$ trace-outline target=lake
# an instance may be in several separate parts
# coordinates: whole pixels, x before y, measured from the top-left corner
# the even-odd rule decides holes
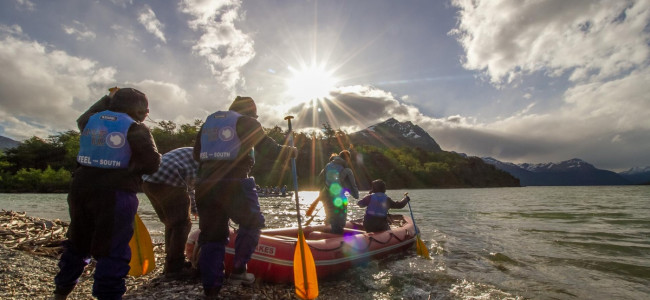
[[[336,279],[354,282],[371,299],[650,299],[650,186],[599,186],[595,187],[538,187],[471,189],[439,189],[409,190],[413,212],[423,240],[428,246],[432,260],[426,260],[416,255],[414,250],[350,270]],[[69,220],[65,194],[0,194],[0,208],[7,210],[24,211],[29,215],[43,218]],[[296,225],[295,204],[291,198],[261,198],[260,202],[267,220],[267,227],[274,228]],[[150,231],[155,242],[162,242],[162,227],[144,194],[139,194],[140,204],[139,213]],[[316,196],[316,192],[300,192],[303,213]],[[364,211],[351,205],[349,218],[360,218]],[[389,190],[387,194],[398,201],[405,190]],[[391,213],[409,214],[408,207]],[[322,222],[322,209],[313,223]]]

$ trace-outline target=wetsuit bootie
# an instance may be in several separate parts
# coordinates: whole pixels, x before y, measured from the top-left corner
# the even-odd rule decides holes
[[[255,276],[251,273],[247,273],[244,271],[240,273],[231,273],[230,277],[229,278],[229,282],[234,285],[236,285],[240,284],[246,286],[250,286],[254,284],[255,280]]]

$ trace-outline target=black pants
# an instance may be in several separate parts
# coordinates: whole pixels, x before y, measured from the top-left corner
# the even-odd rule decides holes
[[[185,262],[184,250],[188,235],[192,225],[190,217],[190,204],[191,200],[187,192],[186,187],[178,187],[162,184],[147,182],[145,181],[141,187],[149,199],[160,220],[165,226],[165,248],[166,256],[165,260],[164,273],[172,273],[181,271]]]

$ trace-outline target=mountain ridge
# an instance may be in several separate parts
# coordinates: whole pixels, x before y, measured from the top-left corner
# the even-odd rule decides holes
[[[491,157],[482,157],[483,161],[509,173],[519,179],[522,186],[579,186],[602,185],[624,185],[639,184],[638,182],[631,180],[627,177],[612,171],[599,169],[587,162],[579,158],[575,158],[555,163],[554,162],[537,164],[523,163],[518,164],[507,162],[502,162]]]
[[[0,136],[0,150],[3,150],[13,148],[18,146],[21,142],[2,136]]]
[[[400,122],[394,118],[389,118],[386,121],[372,125],[362,130],[349,134],[350,141],[354,144],[359,144],[376,146],[381,147],[402,147],[404,146],[417,147],[427,151],[438,152],[443,151],[437,142],[425,130],[409,121],[404,122]]]

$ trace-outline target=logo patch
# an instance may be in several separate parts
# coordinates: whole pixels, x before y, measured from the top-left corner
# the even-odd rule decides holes
[[[235,129],[229,126],[225,126],[227,127],[220,128],[219,133],[219,138],[224,141],[229,141],[233,139],[235,135]]]
[[[124,146],[126,142],[126,138],[125,137],[122,133],[118,132],[110,132],[106,137],[106,144],[111,148],[120,148]]]

